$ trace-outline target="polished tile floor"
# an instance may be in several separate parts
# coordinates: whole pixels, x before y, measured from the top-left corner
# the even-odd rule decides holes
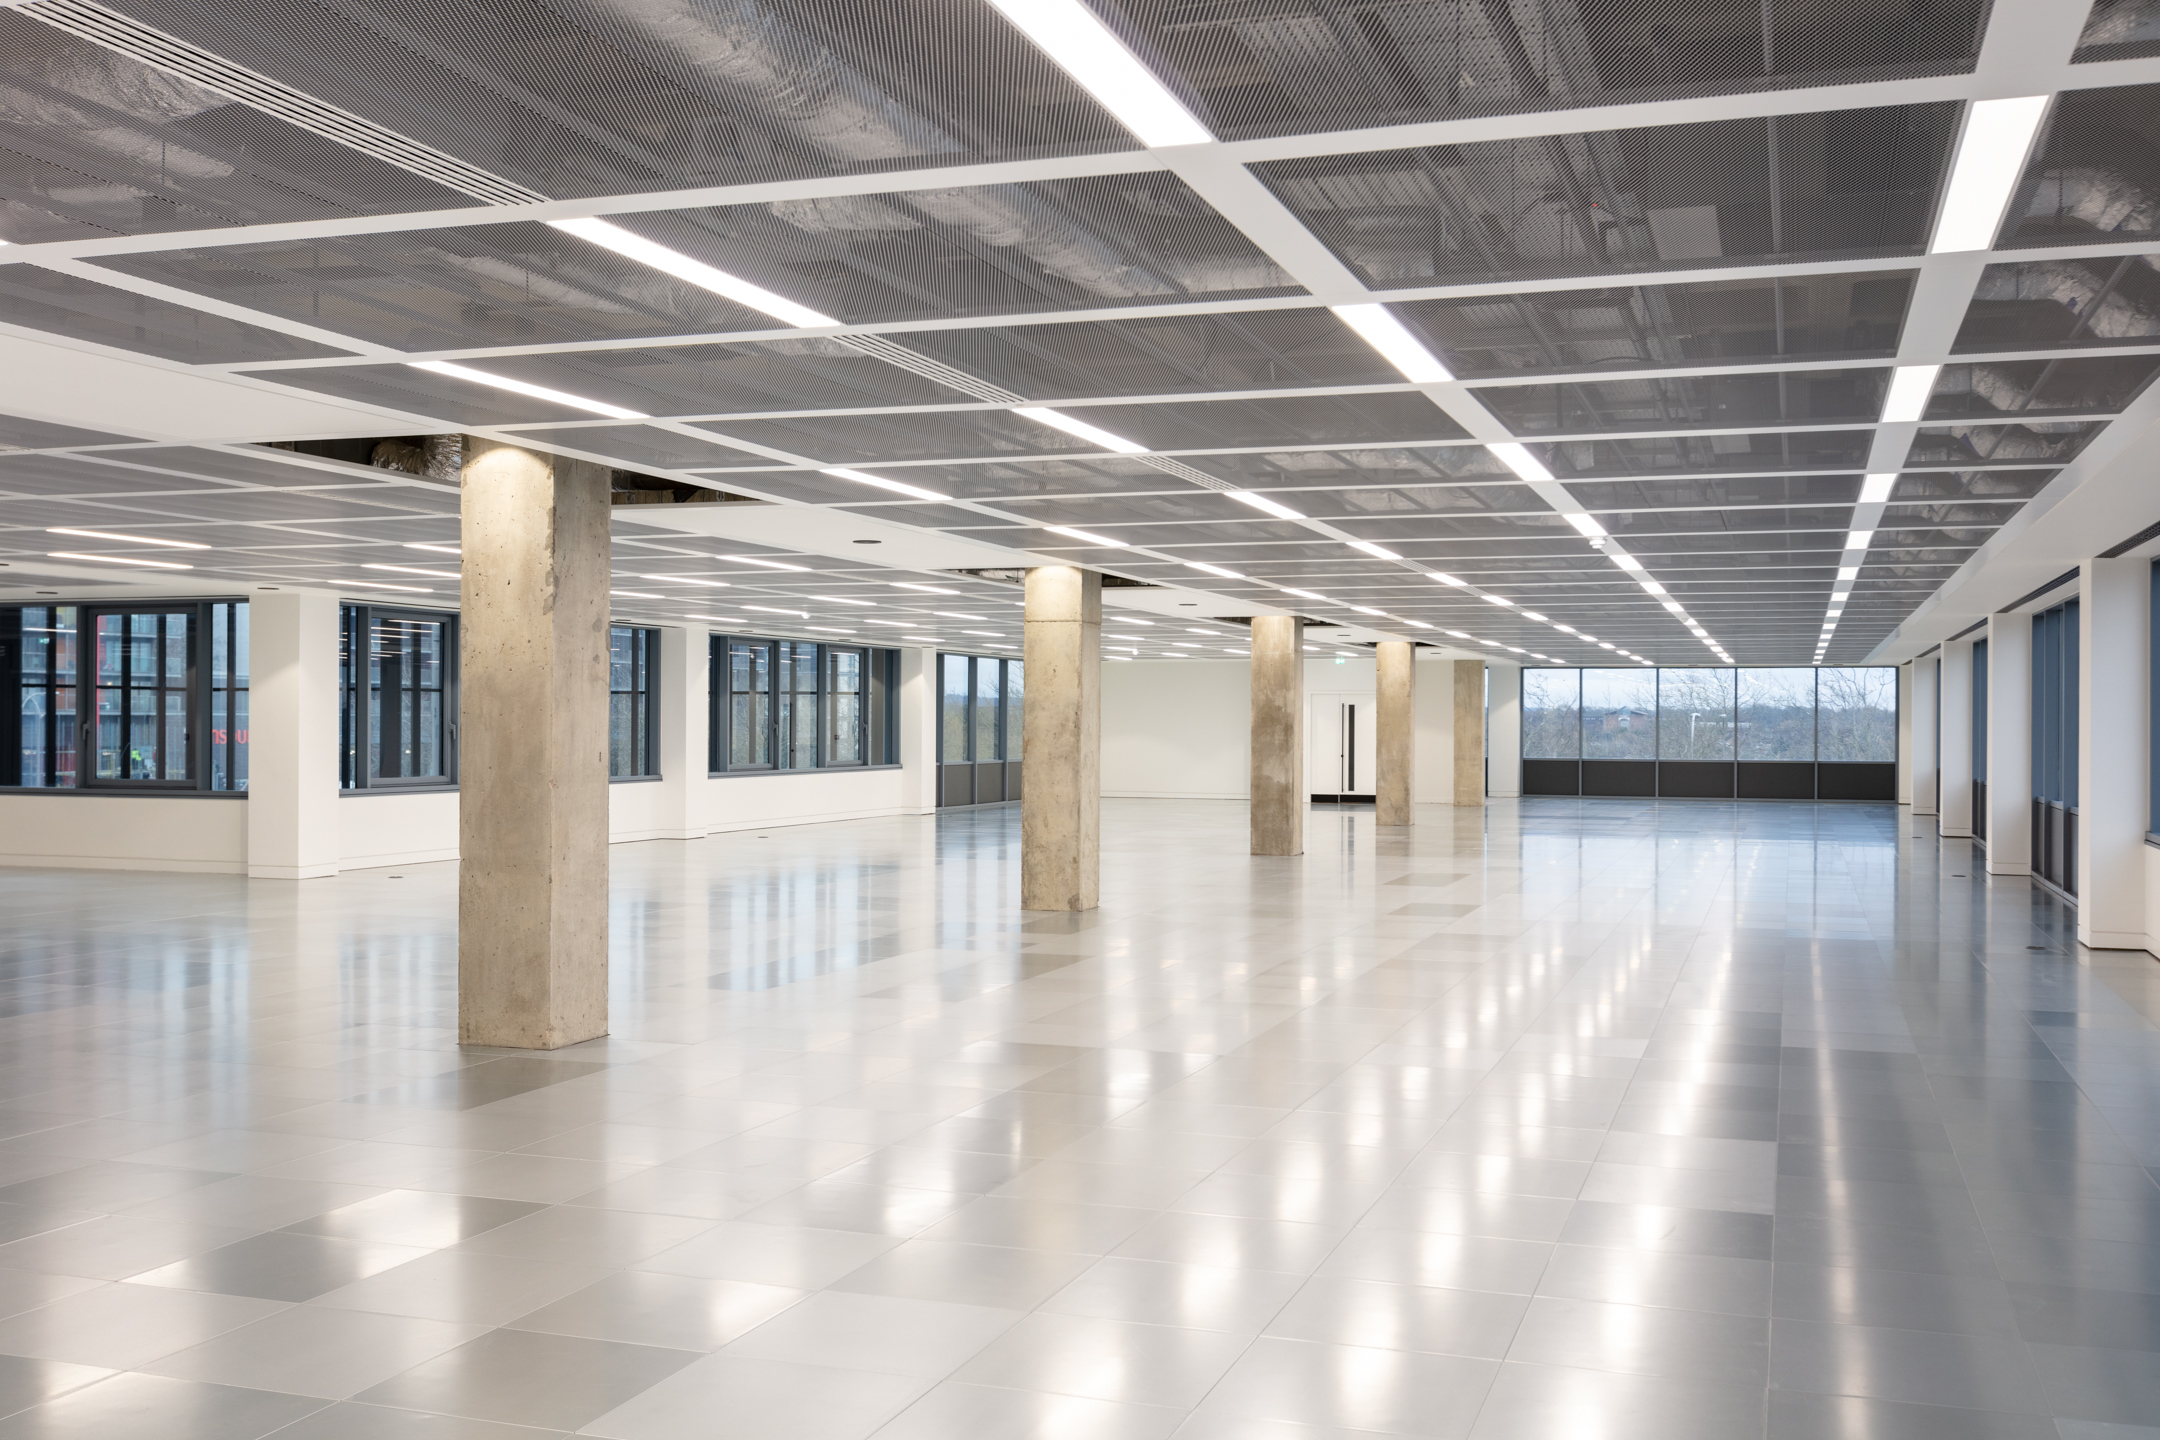
[[[1507,1440],[2135,1440],[2160,1434],[2160,962],[2077,949],[2064,910],[1887,807],[1553,800],[1422,811],[1417,829],[1377,834],[1369,810],[1315,811],[1303,858],[1252,860],[1238,804],[1108,802],[1102,910],[1078,918],[1017,913],[1017,816],[1001,809],[615,848],[613,1037],[548,1056],[454,1046],[454,866],[422,866],[299,884],[156,875],[0,871],[0,1437],[336,1440],[1024,1440],[1335,1440],[1387,1434]]]

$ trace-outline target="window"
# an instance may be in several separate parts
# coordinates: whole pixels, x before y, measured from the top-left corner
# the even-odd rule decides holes
[[[2080,601],[2072,600],[2033,617],[2031,751],[2031,782],[2034,796],[2041,801],[2075,810],[2079,807],[2078,697]]]
[[[897,706],[898,650],[733,636],[712,636],[710,653],[711,693],[710,769],[714,773],[827,769],[898,764]]]
[[[1734,760],[1735,671],[1723,668],[1665,669],[1658,671],[1658,755],[1661,760]]]
[[[939,754],[942,765],[1021,760],[1023,754],[1024,662],[1018,659],[946,654],[939,656],[941,682]]]
[[[58,790],[107,789],[236,794],[247,790],[247,606],[245,602],[175,601],[104,606],[72,605],[0,607],[0,671],[13,677],[16,702],[7,707],[0,741],[16,755],[3,781],[11,787]]]
[[[1581,751],[1580,670],[1571,669],[1526,669],[1523,673],[1523,758],[1577,760]]]
[[[659,631],[642,627],[610,626],[609,772],[612,779],[658,776],[656,734],[658,711],[654,701],[654,676],[659,659]]]
[[[1804,762],[1816,759],[1816,671],[1811,668],[1754,668],[1739,670],[1737,685],[1737,753],[1741,761]]]
[[[339,660],[340,670],[341,787],[348,790],[442,787],[456,783],[456,616],[351,604],[342,608]]]
[[[1888,667],[1828,667],[1817,670],[1816,757],[1819,761],[1893,763],[1897,760],[1897,683],[1894,669]]]
[[[2160,839],[2160,561],[2155,561],[2150,572],[2148,685],[2149,689],[2148,720],[2149,776],[2148,810],[2148,833]]]
[[[1582,673],[1582,746],[1584,759],[1653,759],[1656,755],[1656,671],[1639,667],[1626,669],[1584,669]]]

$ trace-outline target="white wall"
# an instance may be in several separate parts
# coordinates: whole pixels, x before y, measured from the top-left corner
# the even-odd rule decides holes
[[[1144,661],[1104,664],[1102,792],[1112,798],[1249,798],[1250,666],[1245,661]],[[1448,803],[1452,796],[1453,772],[1451,670],[1420,651],[1416,670],[1414,799],[1420,803]],[[1304,693],[1375,693],[1377,664],[1370,658],[1307,657],[1304,672]]]
[[[249,854],[248,801],[238,798],[70,794],[0,796],[0,865],[126,870],[143,869],[203,873],[247,874]]]

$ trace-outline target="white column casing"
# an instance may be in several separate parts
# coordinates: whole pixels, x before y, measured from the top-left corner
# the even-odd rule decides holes
[[[2140,949],[2145,947],[2149,756],[2148,750],[2151,583],[2150,559],[2088,559],[2081,567],[2078,721],[2077,939],[2093,948]]]
[[[1915,799],[1913,754],[1914,750],[1914,709],[1913,698],[1917,666],[1909,662],[1897,668],[1899,699],[1897,715],[1897,800],[1900,805],[1912,805]]]
[[[1988,626],[1986,798],[1987,802],[1986,869],[1990,875],[2029,875],[2031,852],[2031,614],[2015,613],[1991,615]]]
[[[659,631],[659,652],[656,680],[658,715],[657,755],[659,780],[662,798],[654,810],[659,839],[700,839],[707,833],[703,805],[709,762],[707,749],[708,631],[665,627]]]
[[[910,814],[931,814],[938,808],[938,728],[937,651],[926,648],[902,649],[898,712],[899,751],[902,768],[902,807]],[[1022,786],[1027,782],[1023,771]]]
[[[333,592],[259,592],[249,597],[247,872],[251,878],[300,879],[329,877],[339,873],[339,732],[338,651],[339,599]]]
[[[1486,781],[1488,798],[1518,798],[1521,793],[1521,728],[1522,667],[1511,664],[1491,664],[1487,666],[1488,700]]]
[[[1915,816],[1935,816],[1938,809],[1938,694],[1940,654],[1917,660],[1911,664],[1910,783],[1910,801]]]
[[[1972,700],[1973,666],[1972,643],[1968,640],[1944,643],[1940,656],[1940,680],[1938,778],[1938,834],[1943,837],[1972,837]]]

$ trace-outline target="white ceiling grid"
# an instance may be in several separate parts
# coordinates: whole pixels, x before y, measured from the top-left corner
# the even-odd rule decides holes
[[[6,9],[176,77],[166,112],[230,100],[440,187],[435,200],[207,225],[184,223],[169,170],[133,181],[161,223],[104,225],[0,178],[0,226],[24,226],[0,267],[82,286],[44,312],[34,280],[0,316],[0,335],[51,335],[395,413],[413,433],[460,429],[832,515],[833,544],[720,550],[712,530],[754,506],[617,511],[618,596],[625,618],[743,617],[694,597],[723,585],[741,610],[788,598],[808,630],[1017,641],[1012,624],[959,632],[875,565],[830,558],[857,529],[907,527],[994,555],[1061,557],[1202,597],[1202,614],[1294,610],[1371,635],[1480,644],[1529,660],[1809,664],[1862,659],[2025,504],[2078,477],[2078,451],[2128,408],[2160,359],[2160,318],[2143,288],[2160,246],[2150,218],[2116,232],[2060,199],[2055,231],[2025,235],[2015,204],[1990,252],[1719,241],[1752,219],[1753,158],[1732,163],[1717,204],[1659,208],[1638,197],[1723,157],[1672,150],[1673,137],[1769,126],[1768,230],[1808,225],[1816,193],[1782,178],[1779,136],[1894,112],[1924,136],[1928,106],[1950,106],[1944,157],[1905,226],[1930,233],[1964,102],[2160,86],[2160,56],[2078,49],[2078,18],[2043,0],[1995,0],[1977,46],[1847,62],[1848,84],[1739,79],[1679,96],[1599,100],[1589,38],[1624,30],[1602,2],[1510,11],[1549,87],[1519,111],[1375,124],[1372,94],[1424,96],[1448,75],[1404,72],[1314,4],[1313,94],[1344,66],[1334,123],[1233,124],[1254,93],[1319,104],[1196,61],[1190,34],[1265,37],[1289,12],[1240,0],[1176,10],[1161,0],[1035,3],[1023,19],[1100,24],[1224,138],[1126,149],[1108,112],[1043,81],[1041,58],[991,10],[936,9],[1020,88],[1037,154],[1009,159],[979,139],[988,96],[919,86],[942,101],[910,115],[846,79],[857,133],[929,134],[964,164],[888,147],[884,164],[662,188],[591,183],[566,196],[482,166],[414,96],[372,114],[304,88],[231,27],[193,0],[35,0]],[[123,435],[58,439],[29,425],[0,459],[0,520],[14,573],[75,584],[100,570],[51,560],[41,529],[65,522],[197,540],[205,579],[359,587],[403,545],[456,543],[454,491],[318,459],[295,487],[239,447],[143,447],[174,490],[106,489]],[[1399,235],[1425,184],[1462,218],[1454,254],[1514,245],[1449,190],[1491,185],[1512,145],[1587,156],[1590,183],[1568,162],[1509,226],[1602,236],[1603,264],[1490,264],[1490,275],[1441,274],[1447,219],[1421,273],[1378,275],[1344,247],[1340,225]],[[676,77],[711,59],[623,39],[653,15],[716,17],[694,0],[566,0],[516,7],[538,34],[571,33]],[[1556,318],[1736,311],[1775,293],[1776,353],[1714,353],[1740,322],[1701,321],[1700,353],[1550,333]],[[1976,326],[2002,266],[2040,275],[2123,257],[2066,337]],[[321,0],[326,53],[353,15],[445,68],[478,75],[486,37],[445,9],[432,30],[393,0]],[[1448,379],[1398,372],[1323,307],[1385,306]],[[1763,46],[1850,46],[1882,7],[1797,5]],[[529,254],[536,220],[627,252],[609,287]],[[1387,8],[1397,32],[1484,36],[1497,7],[1433,0]],[[621,137],[560,96],[488,69],[495,92],[594,144]],[[1838,288],[1896,296],[1893,345],[1830,335]],[[789,270],[759,248],[778,215],[848,251],[843,264]],[[1890,367],[1945,366],[1926,419],[1884,420],[1880,395]],[[82,105],[79,59],[34,73],[43,105]],[[1082,265],[1144,277],[1115,304],[1064,279]],[[2057,191],[2097,166],[2139,184],[2132,162],[2072,154],[2045,173]],[[946,247],[933,265],[850,238],[876,232]],[[704,298],[654,300],[670,255]],[[151,306],[166,336],[123,333],[128,303]],[[1010,591],[953,578],[972,603],[1011,606]],[[1787,302],[1821,333],[1788,354]],[[965,267],[975,289],[958,305],[937,283]],[[2006,451],[2008,412],[2044,411]],[[468,288],[456,321],[422,299]],[[1314,208],[1314,195],[1377,197],[1391,203]],[[756,392],[813,403],[713,405]],[[1634,7],[1723,13],[1722,0]],[[396,188],[357,174],[339,182],[366,195]],[[2035,404],[2052,375],[2083,385]],[[799,21],[818,0],[771,0]],[[1198,260],[1176,237],[1215,236]],[[313,270],[279,268],[306,246]]]

